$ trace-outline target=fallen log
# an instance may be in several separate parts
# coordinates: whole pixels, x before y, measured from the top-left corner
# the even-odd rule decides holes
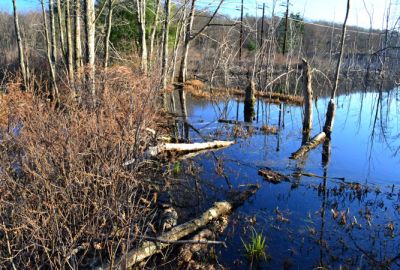
[[[139,248],[130,251],[124,256],[117,259],[114,264],[108,263],[96,269],[99,270],[118,269],[124,269],[129,268],[151,256],[160,252],[164,248],[168,247],[172,243],[181,239],[195,232],[205,226],[211,221],[217,218],[228,214],[235,208],[240,205],[258,190],[259,186],[254,187],[250,190],[246,190],[237,194],[229,201],[216,202],[213,207],[210,208],[197,218],[172,228],[171,230],[157,237],[157,241],[144,241]]]
[[[314,137],[308,142],[302,146],[295,152],[291,155],[290,159],[298,159],[311,150],[315,148],[320,144],[326,139],[326,134],[325,132],[321,132]]]
[[[190,144],[188,143],[164,143],[157,146],[151,147],[150,146],[146,152],[146,156],[151,157],[155,157],[164,152],[169,152],[186,153],[199,151],[203,150],[210,149],[222,148],[230,146],[234,144],[234,141],[211,141],[213,142],[195,143]]]

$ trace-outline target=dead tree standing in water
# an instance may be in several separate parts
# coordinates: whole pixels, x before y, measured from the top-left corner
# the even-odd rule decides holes
[[[310,136],[310,132],[312,128],[313,106],[313,101],[312,78],[312,73],[309,66],[307,61],[304,59],[302,59],[302,68],[303,86],[304,106],[303,129],[303,140],[302,144],[304,144],[308,141]]]
[[[336,110],[335,98],[338,86],[340,72],[341,62],[342,62],[343,50],[346,34],[346,26],[350,8],[350,0],[347,0],[347,5],[346,14],[342,29],[342,33],[340,42],[339,57],[336,68],[334,85],[331,94],[331,98],[328,107],[326,115],[326,119],[325,124],[323,129],[324,131],[327,135],[329,137],[332,131],[333,127]]]

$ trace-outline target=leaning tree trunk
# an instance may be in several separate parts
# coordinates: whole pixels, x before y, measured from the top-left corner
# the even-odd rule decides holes
[[[92,96],[93,102],[93,106],[95,106],[95,97],[96,93],[95,80],[95,0],[85,0],[85,21],[86,43],[86,61],[88,68],[88,75],[89,89]]]
[[[112,25],[112,21],[113,5],[113,0],[108,0],[108,13],[106,27],[106,34],[104,40],[104,59],[103,66],[105,70],[108,68],[109,56],[109,43]]]
[[[340,68],[342,60],[344,43],[345,42],[346,30],[346,25],[349,13],[350,7],[350,0],[347,0],[347,5],[346,14],[342,29],[342,33],[340,43],[340,47],[339,58],[337,62],[336,70],[335,75],[335,81],[331,94],[331,99],[328,105],[328,109],[326,115],[326,119],[324,127],[324,131],[329,137],[331,133],[333,128],[335,112],[336,112],[336,105],[334,100],[335,98],[338,86],[339,77],[340,73]]]
[[[22,88],[24,90],[26,90],[28,85],[27,68],[25,65],[24,55],[24,51],[22,41],[19,24],[18,15],[17,11],[16,0],[13,0],[14,21],[15,26],[15,30],[17,38],[18,51],[19,55],[19,59],[20,71],[22,75],[24,84]]]
[[[51,97],[52,99],[55,103],[57,106],[59,103],[59,94],[56,82],[56,75],[55,71],[54,62],[52,61],[51,48],[51,43],[49,35],[47,19],[46,12],[44,4],[44,0],[41,0],[42,11],[43,15],[44,24],[45,36],[47,48],[47,59],[49,67],[50,72],[51,88]]]

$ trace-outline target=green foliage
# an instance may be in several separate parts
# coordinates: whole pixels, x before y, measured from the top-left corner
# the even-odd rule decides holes
[[[132,51],[132,50],[141,46],[140,29],[140,24],[139,26],[136,10],[136,5],[131,1],[122,1],[122,2],[114,6],[113,13],[113,20],[110,38],[110,41],[118,51],[127,53]],[[148,38],[151,35],[152,29],[154,23],[156,10],[156,0],[148,0],[146,4],[147,5],[146,12],[146,34]],[[105,29],[108,12],[107,4],[97,22],[97,29]],[[170,26],[170,33],[169,42],[171,47],[173,45],[175,38],[175,34],[177,30],[177,26],[172,22]],[[159,22],[156,33],[156,38],[161,38],[163,24]],[[106,0],[98,0],[96,8],[96,13],[98,14],[102,8],[104,3]],[[163,18],[164,14],[163,6],[160,6],[159,13],[159,20]],[[172,5],[172,16],[177,9],[175,5]]]
[[[258,49],[258,47],[259,47],[257,42],[255,41],[249,41],[248,46],[247,44],[247,49],[250,51],[254,51]]]
[[[175,162],[173,166],[173,173],[176,175],[180,173],[182,169],[181,168],[181,163],[179,162]]]
[[[265,240],[266,242],[266,238],[263,234],[263,232],[259,233],[253,228],[252,227],[252,232],[250,240],[248,243],[244,242],[243,239],[241,239],[243,246],[245,250],[246,257],[250,260],[259,259],[267,260],[268,259],[267,255],[265,251],[266,247]]]
[[[289,16],[287,29],[287,33],[285,33],[286,17],[286,13],[277,28],[276,35],[277,40],[278,44],[278,48],[280,52],[283,52],[283,45],[286,37],[286,44],[285,53],[291,50],[296,50],[301,45],[302,37],[304,33],[304,26],[303,19],[299,13],[294,14],[292,12]]]

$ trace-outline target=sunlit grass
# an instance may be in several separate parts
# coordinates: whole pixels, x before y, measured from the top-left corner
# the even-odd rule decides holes
[[[255,260],[260,260],[258,259],[266,260],[269,258],[268,257],[265,250],[266,250],[266,238],[263,233],[264,232],[258,233],[253,227],[251,237],[248,243],[247,243],[241,239],[243,246],[245,250],[245,254],[248,259],[252,261]]]

